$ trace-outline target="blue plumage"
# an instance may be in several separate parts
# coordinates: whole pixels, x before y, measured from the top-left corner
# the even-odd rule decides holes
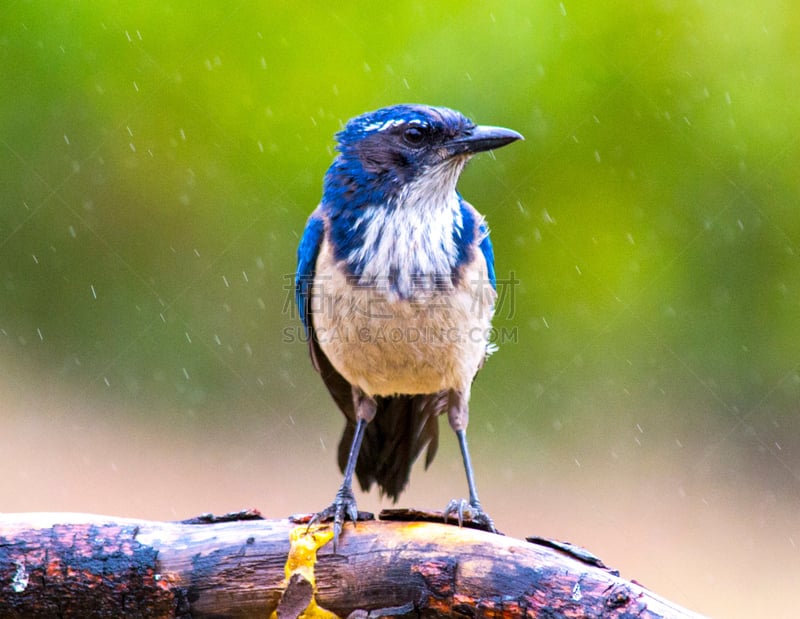
[[[295,286],[296,300],[300,317],[306,331],[306,336],[310,335],[311,324],[308,304],[310,300],[316,261],[324,233],[324,221],[320,216],[312,215],[308,220],[299,244],[297,254],[298,263],[295,280]]]
[[[492,288],[496,291],[496,276],[494,262],[494,255],[492,243],[489,234],[488,227],[484,220],[479,227],[479,235],[480,239],[479,244],[479,248],[486,261],[488,269],[488,275]]]
[[[347,421],[338,456],[345,478],[333,504],[318,514],[315,519],[333,518],[336,538],[346,516],[355,520],[357,512],[351,486],[354,473],[366,490],[374,483],[395,501],[406,484],[413,461],[427,448],[426,466],[432,459],[438,443],[437,415],[445,413],[460,442],[470,493],[469,501],[452,502],[446,511],[468,516],[492,531],[494,526],[478,502],[466,441],[470,385],[486,355],[496,287],[493,249],[485,219],[455,191],[458,178],[470,156],[520,140],[520,134],[504,128],[479,126],[455,110],[419,105],[396,105],[353,118],[337,135],[339,153],[325,175],[322,202],[309,218],[298,249],[296,296],[314,364]]]

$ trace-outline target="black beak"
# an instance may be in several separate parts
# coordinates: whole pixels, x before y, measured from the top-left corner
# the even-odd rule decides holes
[[[524,139],[522,135],[515,131],[506,128],[489,126],[476,126],[461,135],[447,142],[447,147],[451,155],[470,154],[496,149],[509,144],[515,141]]]

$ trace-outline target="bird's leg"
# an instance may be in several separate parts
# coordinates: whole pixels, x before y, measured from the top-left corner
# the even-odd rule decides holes
[[[344,473],[344,479],[331,505],[313,516],[308,526],[327,520],[333,520],[333,547],[335,551],[344,523],[348,517],[354,524],[358,518],[358,511],[356,501],[352,489],[352,483],[359,452],[367,425],[374,417],[377,407],[375,400],[354,387],[353,392],[357,421]]]
[[[467,479],[469,494],[469,500],[459,499],[454,499],[449,502],[444,512],[445,523],[453,513],[456,517],[460,527],[467,515],[469,521],[490,532],[497,532],[493,521],[483,509],[479,500],[466,437],[466,429],[468,418],[467,400],[468,394],[461,394],[451,390],[448,414],[449,421],[457,436]]]

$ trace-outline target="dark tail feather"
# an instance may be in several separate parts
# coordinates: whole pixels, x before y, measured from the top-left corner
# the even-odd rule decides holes
[[[378,405],[376,416],[367,427],[356,466],[356,475],[363,490],[368,491],[373,483],[377,483],[382,493],[396,501],[408,482],[411,467],[426,446],[425,468],[432,462],[438,447],[438,414],[445,410],[447,399],[446,392],[441,394],[385,397],[376,398]],[[349,452],[355,427],[349,419],[339,445],[338,457],[340,469],[344,470]]]

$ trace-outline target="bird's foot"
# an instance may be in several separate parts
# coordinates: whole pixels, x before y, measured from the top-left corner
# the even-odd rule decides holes
[[[444,520],[446,524],[452,515],[455,517],[459,527],[465,523],[479,529],[493,533],[498,533],[493,521],[489,516],[482,508],[478,500],[468,501],[465,499],[454,499],[449,502],[444,511]]]
[[[333,521],[333,548],[335,552],[339,537],[341,533],[347,517],[355,524],[359,518],[359,514],[355,498],[351,489],[343,486],[338,491],[332,504],[326,508],[314,514],[308,523],[308,528],[316,524],[326,521]]]

